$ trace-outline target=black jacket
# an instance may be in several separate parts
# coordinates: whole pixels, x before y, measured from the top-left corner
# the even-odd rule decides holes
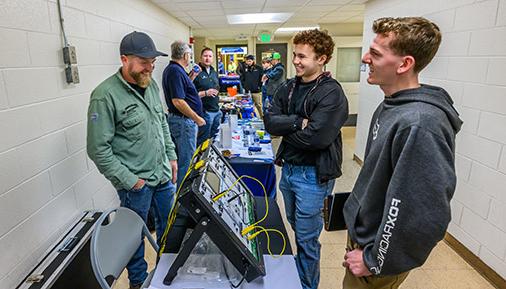
[[[254,64],[250,66],[245,65],[243,71],[240,75],[241,84],[246,92],[246,94],[249,90],[251,93],[257,93],[261,91],[262,84],[261,80],[263,73],[263,69],[258,65]]]
[[[342,162],[342,142],[340,129],[348,117],[348,102],[339,82],[325,74],[321,74],[313,87],[304,98],[304,114],[289,114],[288,111],[291,94],[299,78],[290,79],[280,86],[276,93],[271,107],[264,116],[265,129],[272,135],[283,136],[276,158],[276,163],[281,164],[283,152],[289,146],[310,152],[319,151],[316,163],[317,176],[320,183],[342,176],[341,166]],[[308,126],[301,130],[303,118],[309,119]]]
[[[455,190],[456,178],[454,165],[455,135],[460,129],[462,123],[450,97],[442,88],[422,84],[420,88],[403,90],[385,98],[373,114],[366,147],[364,163],[353,190],[344,207],[344,215],[350,238],[363,249],[363,259],[370,272],[377,275],[389,275],[398,274],[422,265],[435,245],[443,238],[451,218],[450,209],[450,201]]]

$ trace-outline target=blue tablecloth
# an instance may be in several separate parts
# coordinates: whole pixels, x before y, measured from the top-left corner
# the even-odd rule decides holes
[[[219,81],[220,89],[221,92],[225,92],[227,91],[227,87],[235,86],[239,89],[241,85],[240,76],[236,75],[230,75],[228,76],[224,75],[219,77]]]
[[[276,181],[275,168],[274,164],[272,160],[266,160],[252,159],[236,157],[237,158],[230,159],[229,162],[232,166],[239,176],[246,175],[251,176],[258,179],[265,187],[268,197],[275,198],[276,194]],[[259,184],[255,181],[251,179],[247,178],[243,178],[244,183],[245,183],[255,196],[263,196],[264,194],[262,189]]]
[[[228,160],[239,176],[246,175],[256,178],[265,186],[267,196],[273,198],[276,196],[276,181],[275,166],[273,161],[274,157],[271,143],[261,144],[262,151],[249,154],[248,151],[248,147],[244,147],[242,139],[243,135],[241,125],[250,123],[256,123],[256,126],[262,126],[259,128],[263,128],[263,124],[258,120],[240,120],[237,130],[232,133],[232,147],[224,149],[230,149],[233,154],[238,155]],[[254,180],[247,178],[242,179],[255,196],[263,196],[264,193],[260,185]],[[265,139],[270,139],[270,136],[266,135]]]

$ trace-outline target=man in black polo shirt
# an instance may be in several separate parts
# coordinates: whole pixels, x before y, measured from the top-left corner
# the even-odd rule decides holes
[[[219,99],[218,95],[219,91],[219,83],[218,74],[214,68],[211,65],[213,61],[213,52],[211,48],[205,47],[201,52],[201,60],[199,64],[201,71],[196,77],[193,82],[203,103],[203,108],[204,112],[203,117],[206,121],[206,125],[199,127],[197,139],[197,146],[199,145],[207,139],[212,138],[217,134],[221,120],[222,114],[219,108]]]
[[[203,118],[202,103],[197,91],[190,77],[194,78],[198,75],[192,71],[189,77],[184,69],[189,65],[192,51],[188,45],[181,41],[176,41],[171,44],[171,62],[165,69],[163,73],[163,88],[169,112],[168,120],[170,131],[176,147],[178,158],[178,174],[177,185],[179,187],[188,169],[191,158],[196,148],[197,130],[198,126],[203,126],[207,123]]]

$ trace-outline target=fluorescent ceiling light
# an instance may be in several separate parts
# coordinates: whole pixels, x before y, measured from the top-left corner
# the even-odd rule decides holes
[[[252,13],[250,14],[243,14],[227,15],[228,23],[231,24],[245,24],[266,23],[281,23],[287,21],[294,13]]]
[[[317,26],[312,26],[310,27],[282,27],[277,29],[276,32],[276,33],[281,32],[297,32],[307,30],[318,29],[321,27]]]

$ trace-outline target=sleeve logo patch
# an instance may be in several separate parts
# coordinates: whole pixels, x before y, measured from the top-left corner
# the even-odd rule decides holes
[[[97,122],[99,118],[99,114],[95,112],[94,112],[90,114],[90,120],[93,122]]]

